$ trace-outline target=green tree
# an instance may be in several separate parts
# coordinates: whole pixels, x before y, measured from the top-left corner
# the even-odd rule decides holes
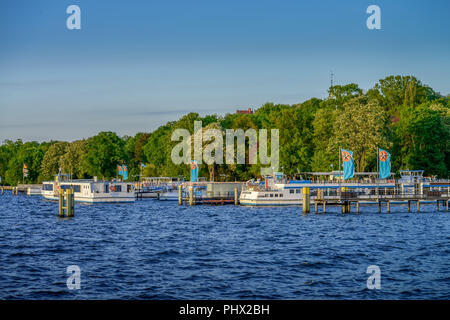
[[[65,153],[70,143],[64,142],[57,142],[52,144],[45,153],[41,166],[41,175],[42,179],[46,180],[50,180],[53,176],[59,172],[60,164],[60,160]]]
[[[124,151],[124,140],[119,137],[113,132],[101,132],[95,136],[87,140],[85,160],[85,169],[89,175],[103,177],[107,179],[110,179],[117,176],[117,165],[124,163],[126,159],[126,155]]]
[[[68,145],[65,153],[60,157],[59,164],[62,169],[62,171],[66,173],[70,173],[73,178],[84,178],[87,172],[86,170],[84,161],[85,161],[87,141],[85,140],[79,140],[73,142]]]
[[[144,151],[144,147],[150,137],[150,133],[137,133],[135,136],[128,139],[125,144],[125,151],[127,156],[129,167],[129,174],[131,179],[136,180],[138,179],[141,172],[141,163],[146,163],[147,160]]]
[[[334,109],[327,108],[323,108],[316,111],[313,126],[313,137],[312,141],[314,148],[314,153],[311,162],[311,168],[313,171],[326,172],[334,170],[338,170],[339,156],[337,151],[329,147],[332,142],[330,141],[333,136],[334,124],[337,113]]]
[[[394,150],[397,155],[395,163],[396,167],[402,169],[423,169],[427,175],[437,175],[441,177],[448,177],[448,163],[446,163],[446,151],[448,154],[448,145],[450,137],[448,122],[448,118],[445,118],[441,111],[436,109],[436,106],[432,107],[430,102],[419,105],[415,108],[411,108],[403,111],[401,119],[395,128],[396,139],[394,146]]]
[[[354,160],[356,164],[356,168],[358,172],[365,171],[368,162],[370,158],[376,157],[376,153],[377,147],[386,147],[388,143],[385,137],[386,131],[385,129],[388,118],[382,107],[377,104],[373,101],[368,101],[367,97],[358,97],[346,102],[342,111],[336,111],[335,121],[333,127],[333,137],[329,147],[337,151],[339,146],[354,151]]]

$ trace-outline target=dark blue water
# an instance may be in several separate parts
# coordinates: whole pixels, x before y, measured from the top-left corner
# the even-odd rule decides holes
[[[341,299],[450,299],[450,213],[436,211],[433,205],[422,205],[422,213],[408,213],[405,206],[393,206],[390,213],[378,214],[376,206],[369,208],[363,207],[360,214],[340,214],[337,208],[328,208],[325,215],[300,215],[300,207],[280,208],[256,208],[228,206],[213,206],[179,207],[175,202],[139,201],[134,204],[76,205],[75,218],[63,219],[57,218],[57,203],[44,201],[39,197],[15,196],[8,193],[0,197],[0,299]],[[368,276],[365,271],[369,265],[378,265],[381,270],[381,290],[368,290],[366,284]],[[78,265],[81,269],[81,290],[69,290],[66,285],[68,265]]]

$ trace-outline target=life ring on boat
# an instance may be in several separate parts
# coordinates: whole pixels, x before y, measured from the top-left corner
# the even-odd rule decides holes
[[[115,192],[116,190],[115,186],[111,185],[109,189],[110,189],[111,192]]]
[[[56,186],[56,191],[59,191],[60,190],[60,186],[58,183]]]

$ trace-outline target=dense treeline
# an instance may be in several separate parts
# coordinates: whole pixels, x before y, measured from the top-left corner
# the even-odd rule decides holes
[[[204,128],[233,129],[280,129],[280,170],[290,175],[307,171],[329,171],[338,168],[338,146],[353,150],[357,171],[376,171],[376,148],[380,147],[391,151],[393,172],[402,169],[425,169],[425,174],[448,178],[450,166],[450,111],[449,98],[441,95],[412,76],[390,76],[381,80],[371,89],[364,93],[357,84],[337,85],[329,89],[329,98],[323,100],[315,98],[293,105],[267,103],[256,110],[254,114],[228,114],[224,116],[212,115],[201,117],[196,113],[189,113],[177,121],[169,122],[150,133],[139,133],[132,137],[120,137],[112,132],[102,132],[91,138],[70,142],[53,141],[40,143],[5,140],[0,147],[0,174],[3,184],[15,185],[23,179],[22,172],[23,164],[27,165],[29,173],[25,183],[32,183],[50,179],[61,169],[75,178],[99,177],[110,178],[117,176],[117,164],[128,164],[130,181],[138,179],[141,163],[146,163],[143,176],[180,176],[189,177],[189,165],[175,165],[171,160],[171,150],[178,142],[171,142],[171,133],[178,128],[188,129],[193,134],[195,120],[202,120]],[[237,164],[233,165],[204,165],[200,165],[200,176],[209,177],[213,170],[216,180],[246,180],[259,175],[260,165]]]

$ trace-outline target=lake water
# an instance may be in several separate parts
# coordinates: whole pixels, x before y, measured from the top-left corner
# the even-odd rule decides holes
[[[378,212],[377,206],[361,207],[361,214],[341,214],[338,208],[328,207],[326,214],[302,216],[300,207],[278,208],[259,208],[227,206],[178,206],[176,202],[145,200],[132,204],[76,205],[74,218],[62,219],[57,217],[57,203],[45,201],[40,197],[12,196],[9,191],[0,197],[0,299],[450,299],[450,213],[443,211],[437,213],[434,205],[421,205],[421,213],[408,213],[406,206],[393,205],[390,214]],[[68,290],[66,267],[77,264],[81,270],[81,290]],[[378,265],[381,271],[381,289],[367,290],[368,265]]]

